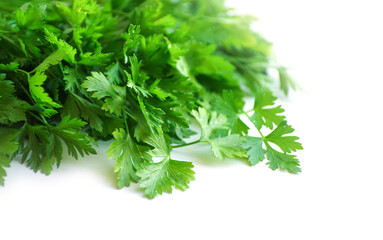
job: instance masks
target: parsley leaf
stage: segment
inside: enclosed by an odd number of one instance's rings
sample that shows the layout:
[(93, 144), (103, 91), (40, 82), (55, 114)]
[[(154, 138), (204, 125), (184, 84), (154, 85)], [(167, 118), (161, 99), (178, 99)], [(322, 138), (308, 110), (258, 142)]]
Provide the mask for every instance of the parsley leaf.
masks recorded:
[(193, 165), (191, 162), (172, 160), (170, 157), (170, 149), (162, 133), (158, 135), (150, 134), (144, 141), (154, 148), (150, 151), (151, 156), (165, 158), (161, 161), (156, 163), (150, 162), (142, 164), (140, 169), (136, 173), (141, 179), (140, 187), (145, 188), (145, 195), (150, 198), (152, 198), (164, 192), (171, 193), (173, 186), (181, 190), (186, 190), (191, 180), (194, 180), (194, 171), (192, 171)]
[(214, 113), (210, 114), (206, 111), (206, 109), (199, 107), (198, 112), (195, 110), (192, 111), (192, 114), (196, 119), (200, 125), (202, 130), (201, 136), (201, 140), (209, 140), (214, 131), (220, 129), (227, 129), (227, 120), (225, 116), (217, 114), (217, 112), (212, 112)]
[(150, 92), (143, 86), (145, 81), (148, 79), (148, 76), (144, 74), (140, 73), (140, 69), (142, 62), (138, 62), (138, 59), (136, 55), (131, 56), (129, 59), (131, 67), (131, 74), (126, 71), (124, 71), (128, 79), (128, 81), (127, 86), (135, 91), (136, 94), (140, 94), (145, 97), (151, 96)]
[(82, 87), (86, 88), (88, 92), (93, 92), (92, 97), (100, 100), (104, 98), (104, 104), (102, 105), (102, 109), (120, 115), (125, 106), (126, 96), (126, 88), (111, 84), (106, 78), (105, 75), (99, 72), (92, 72), (92, 76), (88, 76), (82, 85)]
[(80, 120), (75, 118), (70, 118), (69, 116), (65, 116), (58, 125), (52, 128), (52, 132), (64, 141), (68, 149), (68, 153), (77, 159), (79, 153), (83, 157), (86, 153), (86, 155), (93, 154), (97, 154), (91, 144), (91, 139), (84, 133), (79, 132), (80, 129), (85, 126), (86, 122)]
[(251, 166), (253, 166), (257, 164), (265, 159), (265, 154), (263, 148), (263, 140), (262, 138), (254, 137), (246, 137), (246, 139), (243, 144), (243, 148), (246, 149), (247, 149), (247, 154), (249, 157), (249, 161)]
[(293, 132), (294, 132), (294, 130), (289, 124), (288, 126), (286, 121), (282, 121), (274, 131), (265, 137), (265, 140), (273, 143), (280, 147), (283, 152), (289, 153), (294, 152), (298, 150), (303, 149), (301, 143), (295, 141), (299, 139), (299, 138), (295, 136), (284, 136)]
[(273, 127), (273, 123), (277, 125), (281, 123), (286, 117), (278, 114), (285, 112), (280, 106), (270, 108), (269, 106), (273, 106), (274, 102), (277, 98), (273, 96), (271, 92), (266, 90), (260, 90), (256, 95), (253, 109), (254, 113), (251, 118), (252, 121), (259, 130), (263, 125), (270, 129), (274, 128)]
[(38, 5), (30, 4), (32, 5), (28, 5), (25, 10), (21, 8), (16, 12), (16, 21), (19, 26), (23, 28), (32, 29), (30, 30), (42, 28), (41, 27), (43, 22), (46, 16), (47, 15), (45, 6), (43, 5)]
[(139, 147), (133, 140), (128, 133), (126, 133), (124, 129), (118, 129), (112, 133), (116, 141), (111, 144), (107, 152), (109, 158), (116, 161), (116, 163), (114, 171), (118, 174), (117, 179), (117, 184), (118, 188), (122, 188), (125, 186), (129, 186), (131, 181), (138, 182), (139, 178), (136, 173), (137, 169), (143, 162), (148, 161), (148, 157), (143, 156), (140, 151)]
[(73, 93), (69, 93), (67, 98), (65, 102), (64, 108), (62, 112), (62, 117), (69, 116), (75, 118), (82, 119), (88, 122), (91, 128), (93, 128), (98, 131), (102, 132), (104, 124), (103, 120), (100, 118), (103, 114), (97, 105)]
[(0, 90), (1, 88), (0, 95), (0, 124), (9, 124), (7, 123), (22, 121), (26, 119), (25, 109), (26, 105), (27, 104), (23, 101), (12, 95), (16, 92), (16, 91), (12, 82), (11, 81), (3, 80), (0, 76)]
[(282, 153), (278, 151), (277, 151), (268, 145), (267, 146), (267, 157), (269, 161), (267, 164), (271, 167), (270, 168), (274, 170), (278, 168), (282, 170), (285, 170), (291, 173), (297, 173), (301, 172), (299, 161), (297, 160), (295, 155), (291, 155), (286, 153)]
[[(44, 31), (46, 35), (46, 40), (52, 44), (54, 44), (58, 49), (56, 53), (57, 56), (53, 57), (52, 56), (50, 61), (56, 63), (58, 58), (63, 54), (64, 58), (67, 62), (74, 63), (75, 63), (75, 56), (77, 52), (77, 50), (63, 40), (62, 39), (58, 39), (56, 35), (55, 35), (46, 28), (45, 27)], [(55, 64), (50, 64), (53, 65)]]
[(162, 194), (163, 192), (172, 193), (172, 186), (174, 186), (181, 190), (186, 190), (191, 180), (194, 180), (194, 171), (190, 170), (194, 167), (191, 162), (180, 161), (172, 160), (168, 158), (158, 163), (150, 163), (144, 164), (140, 170), (136, 173), (141, 177), (141, 182), (140, 187), (145, 188), (145, 195), (150, 198), (153, 198), (159, 194)]
[(228, 123), (233, 134), (248, 134), (249, 127), (241, 120), (240, 116), (243, 114), (244, 102), (241, 98), (242, 97), (237, 95), (232, 91), (225, 91), (220, 95), (216, 95), (212, 96), (212, 100), (210, 102), (212, 108), (217, 112), (226, 116)]
[(225, 156), (233, 159), (238, 158), (247, 158), (246, 152), (242, 147), (243, 142), (244, 140), (241, 136), (237, 135), (232, 135), (224, 137), (212, 139), (209, 142), (211, 145), (212, 150), (215, 156), (222, 160), (226, 157)]
[(6, 176), (6, 172), (4, 168), (10, 167), (10, 163), (12, 156), (18, 149), (18, 144), (16, 140), (17, 134), (18, 136), (18, 131), (14, 129), (4, 128), (0, 127), (0, 185), (4, 185), (4, 177)]
[(53, 100), (48, 94), (45, 90), (43, 86), (42, 86), (47, 79), (47, 76), (41, 72), (37, 72), (37, 73), (32, 76), (32, 77), (28, 79), (30, 92), (32, 96), (36, 102), (40, 102), (46, 104), (51, 107), (58, 108), (62, 107), (61, 106), (61, 105), (53, 101)]

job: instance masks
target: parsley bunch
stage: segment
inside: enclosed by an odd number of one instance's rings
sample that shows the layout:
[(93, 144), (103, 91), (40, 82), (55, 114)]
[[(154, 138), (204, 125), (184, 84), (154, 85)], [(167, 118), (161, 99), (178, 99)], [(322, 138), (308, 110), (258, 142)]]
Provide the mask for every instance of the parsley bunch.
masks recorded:
[[(0, 4), (0, 184), (4, 183), (5, 169), (15, 157), (34, 171), (49, 175), (55, 165), (59, 168), (64, 150), (75, 158), (90, 154), (96, 154), (94, 147), (98, 140), (114, 139), (107, 152), (108, 157), (114, 161), (118, 188), (128, 187), (132, 181), (139, 182), (147, 197), (152, 198), (164, 192), (171, 192), (174, 187), (185, 191), (194, 176), (193, 163), (170, 158), (172, 149), (202, 142), (209, 144), (214, 155), (221, 159), (228, 158), (247, 159), (251, 166), (267, 159), (267, 163), (272, 170), (279, 169), (294, 173), (300, 172), (299, 162), (293, 153), (302, 148), (297, 137), (289, 135), (295, 131), (285, 120), (281, 106), (277, 106), (269, 83), (274, 80), (268, 75), (268, 69), (275, 68), (279, 71), (281, 88), (286, 94), (292, 82), (284, 68), (273, 63), (270, 53), (270, 43), (250, 29), (253, 17), (233, 15), (221, 0), (89, 0), (41, 1), (2, 0)], [(248, 136), (249, 125), (243, 122), (244, 117), (258, 130), (260, 136)], [(244, 109), (245, 97), (254, 97), (254, 106), (250, 109)], [(194, 122), (198, 124), (200, 131), (194, 132), (189, 126)], [(190, 143), (189, 138), (195, 134), (200, 139)]]

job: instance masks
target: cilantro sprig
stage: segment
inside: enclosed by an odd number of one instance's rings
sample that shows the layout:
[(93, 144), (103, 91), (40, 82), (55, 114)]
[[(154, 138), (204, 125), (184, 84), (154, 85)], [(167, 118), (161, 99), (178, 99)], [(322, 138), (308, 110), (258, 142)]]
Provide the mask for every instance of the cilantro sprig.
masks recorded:
[[(193, 163), (172, 159), (171, 153), (173, 149), (201, 143), (209, 144), (214, 155), (220, 159), (230, 158), (247, 160), (251, 166), (265, 160), (270, 168), (296, 173), (301, 171), (295, 152), (303, 148), (294, 134), (294, 130), (286, 121), (283, 108), (275, 104), (276, 98), (269, 87), (272, 80), (267, 69), (274, 68), (279, 71), (281, 90), (285, 93), (294, 85), (286, 70), (271, 60), (271, 44), (251, 30), (252, 18), (236, 16), (224, 6), (223, 1), (189, 0), (172, 1), (168, 0), (117, 0), (105, 1), (83, 0), (50, 1), (2, 0), (0, 4), (0, 184), (2, 185), (11, 161), (18, 159), (34, 171), (49, 174), (60, 165), (64, 150), (75, 158), (96, 153), (94, 146), (99, 140), (112, 140), (107, 153), (109, 159), (114, 161), (118, 188), (128, 187), (133, 182), (138, 182), (147, 197), (153, 198), (164, 192), (170, 193), (175, 188), (186, 190), (194, 178)], [(245, 98), (254, 98), (252, 109), (245, 109)], [(200, 127), (196, 133), (190, 129), (193, 123)], [(251, 128), (258, 130), (258, 135), (249, 135)], [(187, 140), (195, 134), (200, 138), (195, 141)]]

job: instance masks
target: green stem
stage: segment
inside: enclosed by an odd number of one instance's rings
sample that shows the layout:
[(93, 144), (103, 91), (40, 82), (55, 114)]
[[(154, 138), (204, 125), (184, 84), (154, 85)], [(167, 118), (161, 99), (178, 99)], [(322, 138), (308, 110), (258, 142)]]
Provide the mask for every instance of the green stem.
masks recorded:
[(16, 69), (16, 71), (21, 72), (27, 75), (29, 79), (30, 76), (30, 73), (21, 69)]
[(201, 142), (201, 139), (199, 139), (199, 140), (188, 143), (183, 144), (174, 146), (171, 146), (172, 149), (177, 148), (185, 147), (188, 146), (196, 144)]
[(125, 126), (127, 132), (129, 132), (129, 129), (127, 121), (127, 117), (125, 111), (123, 111), (122, 116), (123, 114), (123, 119)]
[[(28, 97), (30, 100), (32, 104), (34, 101), (28, 90), (24, 87), (21, 81), (16, 78), (15, 79), (19, 84), (22, 89)], [(19, 69), (16, 70), (16, 71), (24, 73), (27, 75), (29, 81), (30, 76), (29, 73), (23, 70)]]
[(38, 120), (43, 124), (49, 128), (51, 127), (47, 122), (46, 120), (41, 118), (32, 112), (30, 111), (27, 112), (36, 119)]
[(21, 87), (28, 97), (33, 104), (34, 101), (32, 97), (29, 92), (30, 91), (25, 90), (27, 89), (22, 85), (22, 83), (17, 80), (19, 83)]
[[(259, 131), (261, 130), (257, 128), (257, 127), (255, 127), (259, 133), (263, 140), (265, 138), (261, 131)], [(250, 116), (249, 117), (248, 112), (243, 111), (243, 112), (250, 121), (252, 122)], [(252, 109), (250, 112), (253, 111)]]
[(139, 109), (140, 109), (140, 107), (138, 103), (136, 102), (137, 100), (135, 95), (128, 89), (127, 90), (127, 96), (126, 94), (128, 102), (134, 106), (135, 107)]
[(125, 112), (125, 113), (127, 116), (128, 118), (128, 116), (133, 119), (133, 120), (138, 121), (136, 117), (136, 115), (135, 117), (132, 113), (131, 114), (127, 108)]

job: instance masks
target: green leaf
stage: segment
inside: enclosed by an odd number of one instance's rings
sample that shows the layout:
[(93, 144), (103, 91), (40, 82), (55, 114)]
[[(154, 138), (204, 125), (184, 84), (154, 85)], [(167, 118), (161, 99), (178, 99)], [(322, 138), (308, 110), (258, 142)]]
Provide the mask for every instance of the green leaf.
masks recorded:
[(77, 0), (73, 2), (72, 11), (71, 17), (74, 25), (77, 26), (81, 25), (86, 18), (86, 16), (90, 14), (91, 15), (96, 13), (100, 11), (100, 9), (95, 0)]
[(163, 129), (168, 132), (169, 126), (171, 129), (171, 125), (179, 126), (184, 128), (188, 128), (189, 124), (188, 119), (190, 118), (186, 109), (185, 111), (185, 106), (181, 105), (178, 101), (172, 98), (167, 98), (162, 100), (160, 99), (152, 98), (149, 100), (152, 105), (155, 106), (159, 107), (164, 114), (162, 118), (164, 121)]
[(137, 47), (142, 37), (141, 33), (140, 35), (141, 29), (140, 31), (140, 26), (133, 25), (131, 24), (128, 29), (128, 32), (126, 33), (121, 34), (121, 37), (126, 40), (123, 48), (124, 58), (125, 63), (129, 62), (128, 61), (128, 55), (129, 55), (134, 52), (134, 51)]
[(200, 42), (191, 42), (188, 47), (189, 49), (185, 56), (185, 60), (189, 70), (189, 74), (194, 75), (204, 74), (209, 75), (216, 74), (220, 75), (231, 74), (235, 70), (235, 66), (220, 56), (216, 56), (212, 55), (215, 51), (217, 47), (216, 45), (207, 45)]
[(73, 118), (71, 119), (68, 115), (61, 120), (61, 122), (55, 127), (51, 129), (59, 138), (63, 140), (66, 145), (68, 149), (68, 154), (72, 156), (76, 159), (78, 159), (78, 153), (82, 156), (92, 154), (97, 154), (91, 144), (91, 140), (86, 134), (79, 131), (83, 127), (87, 124), (79, 119)]
[(56, 35), (55, 35), (46, 28), (44, 28), (45, 35), (46, 40), (52, 44), (56, 45), (60, 54), (62, 53), (64, 54), (65, 52), (65, 56), (64, 59), (68, 62), (74, 64), (75, 62), (75, 56), (77, 52), (77, 50), (63, 40), (62, 39), (58, 39)]
[(79, 89), (82, 79), (86, 78), (85, 77), (81, 71), (80, 72), (78, 68), (72, 68), (68, 66), (67, 65), (64, 69), (64, 78), (63, 78), (65, 82), (65, 90), (69, 90), (72, 92), (77, 89)]
[(220, 74), (230, 72), (234, 72), (235, 68), (231, 63), (227, 61), (223, 58), (219, 56), (205, 56), (207, 57), (203, 58), (201, 64), (200, 64), (194, 68), (194, 71), (199, 74)]
[(278, 69), (280, 83), (280, 87), (284, 94), (288, 95), (290, 88), (291, 88), (294, 90), (296, 90), (296, 84), (289, 74), (287, 72), (286, 68), (282, 68), (284, 67)]
[(240, 117), (243, 113), (244, 103), (241, 96), (236, 95), (233, 91), (223, 91), (221, 95), (213, 95), (210, 102), (212, 109), (218, 113), (225, 115), (227, 119), (232, 134), (240, 134), (240, 135), (248, 133), (249, 127), (242, 121)]
[(59, 50), (57, 50), (52, 53), (40, 64), (33, 70), (38, 72), (42, 72), (46, 71), (51, 65), (56, 65), (61, 62), (61, 61), (67, 54), (66, 52)]
[(19, 26), (22, 27), (33, 30), (42, 28), (43, 25), (44, 27), (44, 21), (47, 14), (46, 13), (46, 5), (40, 4), (42, 5), (34, 4), (29, 4), (23, 9), (21, 8), (17, 10), (16, 15), (16, 21)]
[(155, 149), (150, 150), (149, 152), (152, 157), (170, 157), (170, 150), (168, 142), (165, 139), (165, 137), (163, 133), (161, 132), (162, 133), (154, 134), (152, 133), (147, 136), (143, 141), (153, 147)]
[(17, 151), (19, 147), (18, 143), (16, 139), (19, 133), (17, 130), (9, 128), (4, 128), (0, 127), (0, 185), (4, 186), (4, 178), (6, 177), (6, 173), (5, 168), (11, 167), (10, 166), (10, 161), (12, 160), (13, 154)]
[(142, 96), (146, 97), (151, 96), (150, 91), (146, 90), (144, 84), (148, 77), (147, 75), (140, 73), (140, 69), (142, 62), (138, 62), (138, 58), (134, 54), (133, 56), (129, 58), (131, 69), (131, 74), (126, 71), (124, 71), (128, 79), (128, 81), (127, 86), (135, 91), (136, 94), (142, 94)]
[(190, 181), (195, 180), (195, 176), (194, 178), (195, 172), (191, 170), (194, 166), (191, 162), (172, 160), (169, 161), (168, 172), (168, 177), (172, 180), (175, 187), (183, 191), (189, 188), (189, 185)]
[(90, 52), (87, 52), (83, 54), (81, 52), (80, 57), (80, 61), (78, 61), (78, 64), (80, 64), (88, 66), (103, 66), (108, 64), (113, 54), (109, 53), (98, 53), (94, 54)]
[(120, 84), (123, 82), (123, 78), (122, 77), (123, 71), (121, 66), (119, 62), (118, 61), (114, 63), (107, 67), (107, 71), (106, 74), (109, 80), (112, 84)]
[(9, 168), (10, 166), (10, 160), (5, 154), (1, 153), (0, 154), (0, 185), (3, 186), (4, 186), (5, 177), (7, 176), (5, 168)]
[(10, 122), (17, 122), (26, 120), (25, 108), (26, 104), (22, 101), (15, 97), (8, 97), (4, 98), (0, 98), (0, 123), (4, 124), (8, 124)]
[(150, 104), (144, 99), (143, 99), (139, 96), (137, 96), (140, 108), (144, 117), (152, 132), (152, 133), (157, 134), (157, 132), (161, 132), (162, 130), (162, 124), (165, 122), (161, 119), (164, 114), (163, 110), (159, 108), (157, 108)]
[(82, 84), (82, 87), (86, 88), (88, 92), (94, 92), (92, 96), (93, 97), (99, 99), (105, 98), (106, 97), (110, 97), (116, 95), (116, 93), (113, 86), (106, 78), (103, 73), (97, 72), (92, 72), (92, 77), (88, 76), (86, 81)]
[(192, 114), (200, 124), (202, 131), (201, 136), (201, 140), (205, 141), (208, 140), (215, 130), (222, 129), (228, 129), (227, 124), (227, 120), (225, 116), (220, 114), (217, 114), (217, 112), (214, 112), (210, 114), (206, 111), (206, 109), (199, 107), (198, 111), (194, 110), (193, 109)]
[(8, 64), (0, 64), (0, 71), (9, 72), (15, 71), (15, 70), (19, 68), (19, 64), (15, 62), (11, 62)]
[(10, 166), (10, 162), (12, 159), (14, 153), (18, 150), (19, 146), (16, 140), (17, 137), (19, 133), (17, 130), (8, 128), (4, 128), (0, 127), (0, 185), (4, 186), (4, 178), (6, 177), (6, 173), (5, 168), (11, 167)]
[(282, 151), (288, 153), (295, 152), (295, 151), (303, 149), (301, 143), (300, 143), (296, 141), (300, 138), (299, 137), (293, 136), (286, 136), (284, 135), (294, 132), (294, 130), (289, 124), (288, 126), (286, 121), (282, 121), (274, 131), (267, 136), (265, 138), (266, 141), (271, 142), (275, 144), (279, 147), (280, 147)]
[(8, 155), (11, 155), (15, 153), (18, 149), (18, 145), (17, 141), (15, 141), (16, 138), (19, 133), (17, 130), (9, 128), (0, 127), (0, 153)]
[(28, 79), (30, 92), (35, 101), (38, 102), (45, 103), (52, 107), (56, 108), (60, 108), (62, 106), (61, 105), (53, 101), (52, 99), (45, 90), (42, 85), (43, 85), (47, 78), (47, 76), (41, 72), (36, 72), (33, 76)]
[(144, 162), (148, 161), (149, 157), (142, 152), (137, 145), (132, 139), (128, 133), (126, 133), (124, 129), (116, 129), (113, 133), (115, 140), (110, 146), (107, 152), (108, 158), (116, 161), (116, 163), (114, 171), (118, 174), (117, 177), (118, 182), (117, 183), (118, 188), (122, 188), (125, 186), (129, 187), (131, 181), (137, 182), (140, 179), (136, 173), (138, 167)]
[(19, 133), (16, 129), (6, 128), (0, 127), (0, 185), (4, 186), (4, 178), (6, 177), (6, 173), (5, 168), (11, 167), (10, 166), (10, 161), (11, 161), (14, 154), (15, 154), (19, 147), (18, 143), (16, 139)]
[(278, 151), (275, 150), (268, 145), (266, 145), (267, 147), (267, 157), (269, 161), (268, 163), (267, 163), (272, 170), (274, 170), (278, 168), (281, 170), (283, 170), (287, 171), (291, 173), (297, 173), (301, 172), (301, 170), (299, 162), (295, 155), (291, 155), (286, 153), (282, 153)]
[(45, 117), (51, 117), (56, 114), (57, 114), (57, 111), (53, 109), (49, 106), (46, 105), (48, 104), (41, 103), (37, 103), (31, 106), (28, 106), (27, 110), (32, 111), (34, 111)]
[(8, 80), (5, 80), (6, 75), (4, 73), (3, 77), (1, 74), (0, 77), (0, 89), (1, 89), (0, 93), (0, 97), (3, 98), (11, 95), (15, 93), (16, 91), (13, 82)]
[(13, 95), (16, 91), (12, 82), (11, 81), (3, 80), (0, 77), (0, 124), (7, 124), (11, 122), (16, 122), (25, 120), (26, 118), (25, 110), (27, 105), (26, 103)]
[(243, 144), (243, 148), (246, 149), (247, 149), (247, 153), (250, 165), (253, 166), (257, 164), (265, 159), (265, 153), (262, 146), (263, 146), (263, 138), (251, 137), (248, 136)]
[(161, 80), (159, 79), (158, 79), (150, 85), (149, 89), (148, 89), (151, 94), (155, 96), (162, 101), (164, 101), (169, 97), (173, 97), (175, 96), (168, 92), (167, 92), (158, 86)]
[(274, 102), (277, 98), (273, 96), (271, 92), (267, 90), (259, 90), (256, 95), (253, 109), (254, 113), (251, 118), (251, 119), (255, 126), (260, 130), (263, 125), (270, 129), (273, 129), (273, 124), (278, 125), (285, 119), (285, 116), (279, 115), (285, 111), (279, 106), (270, 108), (269, 106), (274, 106)]
[(142, 165), (142, 168), (137, 171), (137, 174), (141, 179), (140, 187), (145, 189), (145, 195), (150, 198), (155, 198), (158, 194), (160, 195), (164, 192), (171, 193), (174, 187), (175, 187), (181, 190), (186, 190), (189, 186), (190, 181), (195, 179), (194, 175), (195, 173), (191, 169), (193, 168), (193, 164), (189, 162), (172, 160), (167, 158), (158, 163), (147, 163)]
[(88, 76), (84, 82), (81, 86), (85, 88), (90, 92), (93, 92), (92, 97), (98, 99), (104, 99), (104, 104), (102, 105), (102, 109), (120, 115), (126, 105), (126, 88), (111, 84), (106, 78), (105, 75), (99, 72), (92, 72), (92, 76)]
[(53, 168), (53, 166), (55, 163), (56, 162), (54, 158), (50, 157), (44, 157), (41, 162), (40, 170), (42, 174), (48, 175), (52, 172)]
[(140, 25), (142, 31), (144, 35), (150, 35), (154, 33), (162, 33), (166, 32), (166, 29), (174, 27), (177, 21), (173, 16), (169, 14), (165, 14), (164, 8), (164, 4), (160, 1), (145, 1), (137, 7), (133, 13), (131, 20), (134, 25)]
[(73, 93), (69, 93), (67, 98), (65, 102), (63, 110), (61, 115), (64, 117), (69, 116), (72, 118), (76, 118), (85, 120), (85, 121), (89, 122), (90, 127), (102, 133), (104, 124), (101, 118), (103, 114), (97, 105), (92, 103), (85, 99)]
[[(33, 126), (25, 124), (22, 129), (19, 144), (20, 144), (22, 157), (21, 161), (22, 163), (26, 162), (27, 166), (31, 168), (35, 172), (39, 171), (44, 161), (50, 161), (51, 154), (48, 150), (47, 147), (49, 140), (49, 132), (46, 127), (41, 125)], [(24, 138), (29, 139), (26, 142)], [(45, 163), (45, 165), (45, 171), (47, 168)]]
[(209, 141), (212, 150), (215, 156), (222, 160), (226, 157), (233, 158), (231, 159), (242, 158), (247, 158), (246, 152), (242, 147), (243, 141), (244, 143), (244, 138), (238, 135), (232, 135), (220, 138), (216, 138)]
[(167, 40), (165, 36), (159, 34), (155, 34), (145, 38), (142, 38), (138, 49), (137, 50), (137, 54), (143, 62), (142, 69), (146, 70), (140, 73), (147, 73), (158, 79), (158, 78), (162, 79), (168, 77), (167, 73), (167, 69), (169, 69), (169, 61), (171, 61), (171, 58), (169, 50), (169, 45), (166, 40)]

